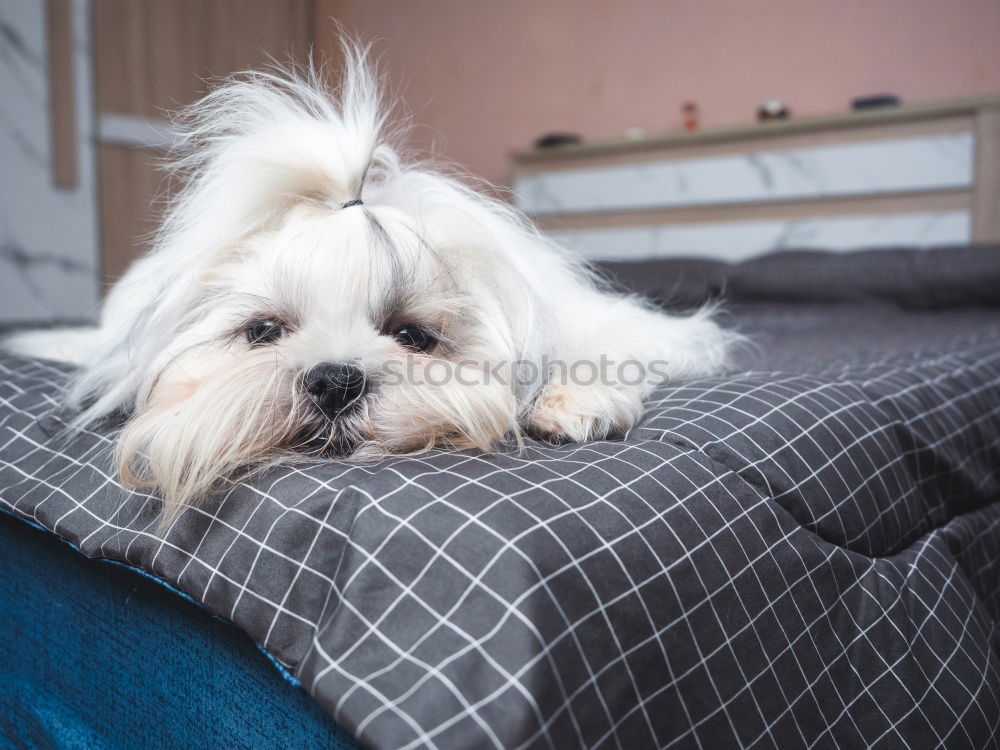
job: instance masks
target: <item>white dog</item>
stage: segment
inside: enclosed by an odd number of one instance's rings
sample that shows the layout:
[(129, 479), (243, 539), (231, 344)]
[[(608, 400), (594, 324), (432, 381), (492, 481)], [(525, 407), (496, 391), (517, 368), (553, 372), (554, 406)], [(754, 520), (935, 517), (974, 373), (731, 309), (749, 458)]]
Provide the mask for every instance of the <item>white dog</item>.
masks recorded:
[(133, 265), (108, 294), (98, 328), (25, 333), (7, 343), (16, 352), (82, 364), (66, 398), (79, 415), (71, 427), (91, 426), (115, 415), (127, 415), (117, 440), (120, 474), (127, 483), (157, 489), (168, 517), (227, 482), (291, 455), (313, 452), (363, 460), (445, 446), (491, 450), (505, 436), (519, 442), (524, 433), (555, 440), (595, 440), (632, 428), (642, 416), (644, 398), (661, 381), (717, 372), (736, 337), (720, 329), (705, 310), (688, 317), (670, 317), (633, 298), (604, 291), (579, 261), (541, 236), (519, 212), (422, 163), (405, 159), (398, 146), (402, 133), (388, 131), (378, 83), (363, 49), (346, 46), (347, 70), (339, 90), (329, 91), (316, 73), (248, 73), (230, 79), (180, 116), (182, 142), (173, 165), (185, 184), (166, 215), (152, 251)]

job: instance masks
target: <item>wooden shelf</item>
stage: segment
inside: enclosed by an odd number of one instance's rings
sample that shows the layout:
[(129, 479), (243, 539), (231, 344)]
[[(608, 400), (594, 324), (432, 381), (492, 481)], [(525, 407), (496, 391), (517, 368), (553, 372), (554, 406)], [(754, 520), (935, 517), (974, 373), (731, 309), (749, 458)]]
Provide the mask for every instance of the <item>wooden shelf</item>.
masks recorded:
[(855, 112), (851, 111), (826, 116), (806, 117), (768, 123), (757, 123), (731, 127), (706, 128), (692, 132), (672, 132), (635, 139), (620, 138), (525, 151), (514, 155), (511, 162), (516, 165), (551, 163), (597, 156), (630, 154), (648, 151), (732, 142), (744, 142), (806, 133), (825, 132), (884, 124), (912, 122), (973, 115), (984, 109), (1000, 108), (1000, 94), (938, 102), (910, 104)]

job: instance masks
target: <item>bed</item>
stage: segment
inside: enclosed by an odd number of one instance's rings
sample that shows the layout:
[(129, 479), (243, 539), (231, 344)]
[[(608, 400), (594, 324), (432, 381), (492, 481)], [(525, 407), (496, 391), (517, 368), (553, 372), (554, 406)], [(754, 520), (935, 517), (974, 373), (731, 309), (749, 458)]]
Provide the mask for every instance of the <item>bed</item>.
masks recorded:
[[(108, 433), (95, 431), (61, 442), (57, 396), (71, 368), (37, 360), (0, 358), (0, 492), (3, 588), (7, 596), (1, 668), (18, 675), (21, 700), (6, 696), (3, 730), (12, 742), (73, 746), (60, 737), (91, 737), (78, 746), (124, 747), (138, 732), (164, 746), (209, 744), (215, 730), (236, 747), (309, 746), (392, 748), (439, 747), (987, 747), (997, 745), (1000, 706), (1000, 248), (966, 246), (928, 250), (889, 249), (842, 254), (788, 252), (732, 264), (665, 260), (609, 266), (607, 273), (668, 305), (685, 307), (722, 295), (726, 319), (752, 339), (734, 373), (661, 387), (649, 400), (644, 422), (620, 440), (574, 445), (529, 444), (492, 455), (440, 451), (363, 466), (313, 460), (274, 470), (185, 515), (164, 535), (155, 533), (156, 498), (121, 488), (110, 469)], [(144, 710), (103, 711), (113, 696), (131, 693)], [(124, 617), (142, 626), (109, 627)]]

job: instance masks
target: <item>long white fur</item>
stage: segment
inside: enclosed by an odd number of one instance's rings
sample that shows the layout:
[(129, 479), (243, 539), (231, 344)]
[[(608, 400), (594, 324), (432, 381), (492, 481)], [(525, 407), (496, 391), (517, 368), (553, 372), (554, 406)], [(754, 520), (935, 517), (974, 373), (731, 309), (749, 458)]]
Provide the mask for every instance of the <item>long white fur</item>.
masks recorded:
[[(554, 439), (593, 440), (634, 426), (642, 416), (642, 401), (659, 381), (713, 373), (723, 366), (734, 336), (717, 327), (707, 310), (688, 317), (669, 317), (639, 300), (602, 291), (579, 261), (545, 238), (513, 207), (480, 194), (457, 179), (403, 155), (404, 130), (390, 131), (378, 81), (364, 47), (346, 43), (346, 71), (338, 90), (328, 91), (319, 74), (310, 70), (247, 73), (231, 78), (179, 116), (183, 139), (171, 165), (184, 186), (170, 207), (150, 253), (136, 262), (109, 292), (98, 328), (25, 333), (7, 342), (7, 347), (23, 354), (64, 359), (82, 365), (65, 398), (78, 415), (71, 428), (90, 426), (117, 412), (129, 415), (118, 439), (121, 475), (127, 483), (158, 488), (168, 519), (218, 486), (302, 448), (303, 435), (322, 438), (325, 427), (300, 392), (302, 374), (318, 362), (354, 359), (371, 371), (413, 357), (372, 327), (370, 311), (401, 277), (418, 291), (408, 304), (439, 320), (447, 354), (415, 357), (418, 372), (435, 361), (517, 362), (627, 360), (670, 362), (666, 371), (637, 385), (490, 382), (485, 372), (476, 384), (376, 386), (349, 427), (359, 439), (352, 457), (361, 460), (444, 445), (488, 450), (504, 437), (527, 431)], [(296, 332), (269, 348), (252, 348), (225, 333), (262, 307), (294, 310)], [(391, 256), (372, 244), (374, 220), (393, 247)], [(341, 209), (341, 203), (358, 198), (365, 205)]]

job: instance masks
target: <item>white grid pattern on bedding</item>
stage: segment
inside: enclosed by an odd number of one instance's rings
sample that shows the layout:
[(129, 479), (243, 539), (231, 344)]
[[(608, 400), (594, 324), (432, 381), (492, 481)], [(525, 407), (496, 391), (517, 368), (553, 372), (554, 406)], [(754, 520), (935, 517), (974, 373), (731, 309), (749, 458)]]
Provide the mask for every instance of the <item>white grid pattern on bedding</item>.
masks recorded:
[(991, 746), (1000, 726), (1000, 663), (996, 652), (1000, 586), (1000, 320), (973, 316), (975, 333), (956, 340), (949, 327), (913, 330), (913, 348), (882, 357), (832, 355), (794, 366), (665, 388), (647, 405), (648, 419), (622, 441), (562, 446), (531, 444), (523, 455), (482, 456), (441, 451), (364, 466), (321, 461), (286, 467), (232, 489), (218, 502), (188, 512), (164, 538), (154, 533), (155, 500), (121, 487), (110, 468), (108, 435), (92, 431), (60, 443), (56, 401), (66, 370), (37, 360), (0, 359), (0, 504), (74, 542), (84, 553), (127, 562), (158, 576), (239, 625), (293, 671), (337, 720), (371, 747), (656, 747)]

